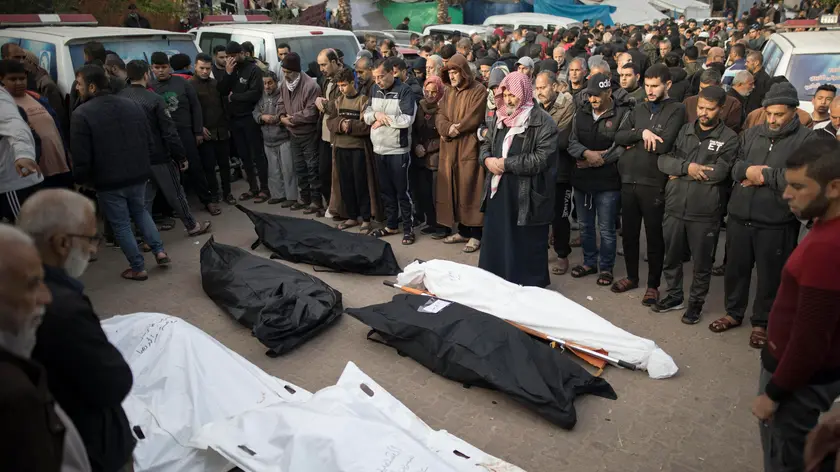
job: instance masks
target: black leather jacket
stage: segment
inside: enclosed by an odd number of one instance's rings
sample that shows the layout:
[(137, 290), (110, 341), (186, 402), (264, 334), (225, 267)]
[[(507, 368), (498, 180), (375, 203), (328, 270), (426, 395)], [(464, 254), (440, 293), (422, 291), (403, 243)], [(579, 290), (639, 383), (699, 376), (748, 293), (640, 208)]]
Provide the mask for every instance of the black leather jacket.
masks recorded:
[[(535, 226), (552, 223), (554, 215), (554, 198), (556, 169), (558, 164), (559, 148), (559, 139), (557, 126), (549, 114), (536, 105), (532, 110), (526, 125), (528, 129), (523, 133), (524, 139), (522, 147), (523, 152), (516, 155), (508, 155), (505, 161), (505, 178), (516, 178), (518, 182), (518, 207), (517, 226)], [(485, 141), (481, 145), (479, 156), (482, 166), (487, 157), (498, 157), (502, 155), (502, 149), (494, 149), (497, 129), (495, 117), (490, 123)], [(488, 170), (485, 179), (481, 210), (485, 211), (492, 175)]]

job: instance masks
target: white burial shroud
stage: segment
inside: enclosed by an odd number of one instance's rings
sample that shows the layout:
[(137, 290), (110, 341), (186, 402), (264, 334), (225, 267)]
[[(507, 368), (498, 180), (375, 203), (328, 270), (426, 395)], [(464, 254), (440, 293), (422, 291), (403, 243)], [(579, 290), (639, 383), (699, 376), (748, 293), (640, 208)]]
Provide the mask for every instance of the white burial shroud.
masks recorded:
[(450, 300), (503, 319), (516, 322), (554, 337), (594, 348), (602, 348), (612, 356), (636, 365), (647, 371), (651, 378), (660, 379), (671, 377), (677, 373), (678, 368), (673, 359), (652, 341), (632, 334), (618, 327), (586, 308), (554, 291), (535, 287), (526, 287), (511, 283), (483, 269), (446, 260), (433, 260), (424, 262), (416, 261), (408, 265), (396, 279), (400, 285), (419, 287), (423, 286), (430, 292), (443, 299)]
[(101, 322), (108, 338), (122, 353), (134, 373), (134, 385), (123, 405), (135, 434), (142, 434), (133, 453), (136, 472), (223, 472), (235, 465), (247, 472), (416, 472), (429, 471), (476, 472), (524, 472), (517, 467), (486, 454), (445, 431), (435, 431), (349, 361), (337, 385), (325, 388), (313, 394), (288, 382), (269, 375), (194, 326), (179, 318), (158, 313), (137, 313), (113, 318)]

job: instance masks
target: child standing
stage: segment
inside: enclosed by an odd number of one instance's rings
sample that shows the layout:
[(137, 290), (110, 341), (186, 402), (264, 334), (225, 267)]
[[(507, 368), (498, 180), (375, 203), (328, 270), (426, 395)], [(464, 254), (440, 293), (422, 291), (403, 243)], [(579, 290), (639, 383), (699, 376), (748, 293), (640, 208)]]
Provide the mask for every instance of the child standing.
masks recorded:
[(368, 184), (368, 159), (366, 142), (370, 133), (370, 126), (363, 121), (363, 114), (368, 104), (368, 97), (361, 94), (355, 88), (353, 70), (346, 68), (339, 72), (336, 82), (341, 94), (325, 111), (327, 115), (327, 125), (333, 137), (333, 145), (339, 183), (340, 194), (348, 219), (338, 225), (338, 229), (346, 229), (359, 225), (358, 219), (362, 218), (361, 233), (371, 232), (371, 203)]
[(288, 130), (280, 123), (278, 115), (278, 108), (280, 100), (280, 94), (278, 86), (278, 77), (274, 71), (265, 71), (263, 77), (264, 93), (253, 112), (254, 119), (260, 124), (263, 137), (265, 154), (268, 162), (268, 186), (271, 197), (266, 203), (271, 204), (279, 204), (283, 208), (292, 207), (296, 202), (298, 197), (297, 182), (290, 146), (290, 136)]

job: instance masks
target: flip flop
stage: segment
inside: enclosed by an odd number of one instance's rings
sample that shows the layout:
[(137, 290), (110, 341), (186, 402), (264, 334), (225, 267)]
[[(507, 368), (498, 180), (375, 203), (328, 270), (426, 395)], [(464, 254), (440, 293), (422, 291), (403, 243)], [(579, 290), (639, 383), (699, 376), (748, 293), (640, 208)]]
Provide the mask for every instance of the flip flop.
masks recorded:
[(127, 280), (140, 281), (144, 281), (148, 279), (148, 274), (144, 271), (135, 271), (129, 268), (121, 273), (121, 277)]

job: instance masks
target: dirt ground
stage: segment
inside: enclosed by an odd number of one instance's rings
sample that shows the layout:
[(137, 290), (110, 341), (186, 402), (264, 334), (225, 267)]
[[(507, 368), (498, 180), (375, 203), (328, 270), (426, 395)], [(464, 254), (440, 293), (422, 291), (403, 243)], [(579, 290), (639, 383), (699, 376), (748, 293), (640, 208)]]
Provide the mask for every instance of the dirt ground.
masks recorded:
[[(499, 393), (477, 388), (468, 389), (434, 374), (390, 348), (365, 340), (368, 328), (349, 316), (342, 316), (334, 326), (286, 356), (272, 359), (264, 355), (265, 348), (244, 328), (224, 313), (204, 294), (200, 283), (199, 250), (208, 237), (185, 238), (180, 222), (176, 229), (161, 234), (174, 265), (166, 271), (151, 267), (148, 282), (123, 281), (118, 274), (128, 266), (119, 249), (102, 247), (99, 256), (82, 279), (100, 317), (146, 311), (176, 315), (194, 324), (269, 373), (313, 391), (334, 384), (347, 362), (352, 361), (434, 428), (449, 431), (485, 451), (532, 472), (556, 470), (643, 472), (658, 471), (757, 471), (761, 469), (758, 429), (749, 409), (758, 387), (759, 352), (748, 346), (749, 328), (743, 327), (719, 336), (706, 329), (709, 321), (723, 315), (723, 280), (715, 276), (701, 323), (690, 327), (679, 322), (680, 312), (657, 315), (640, 304), (641, 289), (618, 295), (596, 285), (594, 276), (574, 280), (568, 275), (552, 277), (552, 288), (630, 332), (653, 340), (674, 358), (681, 370), (676, 378), (652, 381), (645, 373), (608, 368), (603, 375), (618, 392), (618, 401), (585, 396), (576, 402), (578, 422), (573, 431), (562, 430)], [(315, 275), (343, 293), (345, 307), (357, 307), (387, 301), (396, 292), (380, 283), (385, 278), (320, 272)], [(459, 249), (420, 235), (415, 246), (401, 247), (398, 238), (391, 241), (401, 266), (413, 260), (440, 258), (476, 265), (479, 254), (465, 255)], [(216, 241), (248, 249), (255, 239), (254, 227), (243, 213), (226, 205), (222, 215), (212, 218)], [(278, 206), (246, 204), (260, 211), (284, 213)], [(623, 276), (623, 260), (619, 255), (615, 276)], [(583, 259), (579, 248), (570, 256), (573, 264)], [(288, 264), (300, 270), (315, 273), (310, 265)], [(211, 219), (206, 212), (196, 212), (199, 219)], [(154, 266), (153, 257), (146, 255), (148, 267)], [(268, 253), (261, 247), (256, 252), (267, 257)]]

